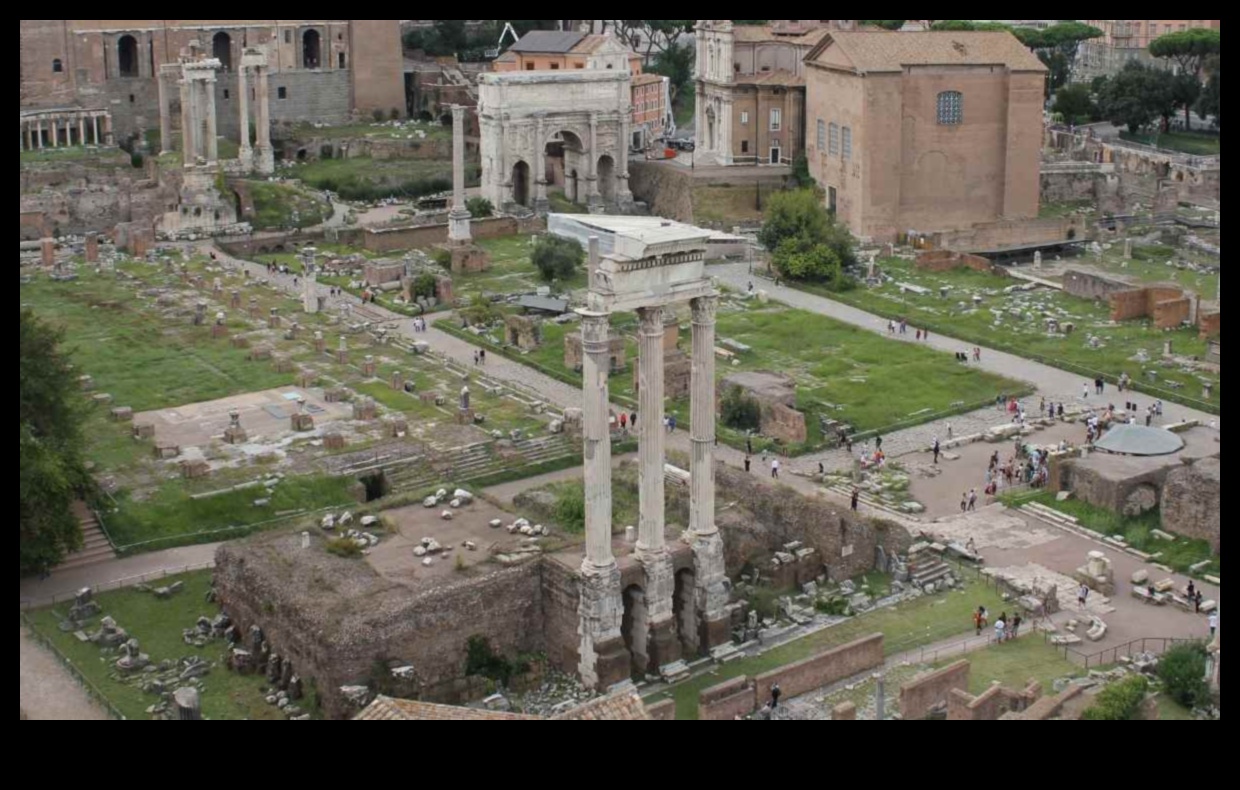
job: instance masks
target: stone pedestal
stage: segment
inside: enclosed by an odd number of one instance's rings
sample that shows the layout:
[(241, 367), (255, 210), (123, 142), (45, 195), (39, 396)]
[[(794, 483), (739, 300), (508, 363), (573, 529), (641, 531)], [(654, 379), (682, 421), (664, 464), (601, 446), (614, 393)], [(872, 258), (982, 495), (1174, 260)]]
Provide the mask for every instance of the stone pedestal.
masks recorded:
[(620, 572), (614, 561), (610, 566), (599, 568), (591, 564), (588, 559), (583, 564), (579, 593), (579, 675), (583, 684), (590, 688), (603, 691), (628, 679), (631, 671), (631, 660), (620, 630), (623, 613), (620, 584)]
[(659, 675), (661, 668), (679, 660), (681, 656), (681, 644), (677, 636), (673, 610), (674, 575), (670, 553), (664, 548), (654, 551), (643, 551), (639, 536), (638, 559), (643, 566), (647, 615), (646, 672), (651, 675)]
[[(731, 642), (731, 624), (728, 606), (731, 587), (725, 571), (723, 541), (717, 530), (714, 534), (692, 537), (695, 574), (695, 609), (697, 628), (698, 652), (708, 651)], [(693, 635), (682, 629), (681, 638), (687, 644), (692, 644)]]
[(153, 439), (155, 435), (155, 426), (151, 423), (135, 423), (132, 428), (132, 434), (134, 439), (141, 440), (146, 440)]
[[(376, 363), (372, 355), (367, 355), (364, 359), (361, 367), (363, 375), (369, 377), (374, 377), (376, 370)], [(340, 353), (348, 353), (343, 351)]]
[(343, 449), (347, 446), (343, 435), (332, 432), (324, 435), (323, 439), (324, 445), (324, 449), (333, 451)]
[(43, 238), (41, 241), (41, 264), (48, 267), (54, 266), (55, 262), (55, 241), (51, 238)]
[(319, 377), (316, 372), (309, 369), (303, 368), (298, 370), (295, 380), (296, 386), (300, 387), (304, 389), (312, 387)]
[(268, 317), (268, 329), (278, 329), (281, 324), (280, 317), (278, 313), (278, 308), (271, 308)]
[(209, 464), (204, 460), (198, 459), (181, 461), (180, 465), (182, 477), (188, 479), (194, 479), (204, 477), (208, 475), (210, 470)]
[(256, 320), (261, 318), (261, 309), (257, 301), (256, 297), (250, 297), (248, 308), (250, 318)]
[(393, 371), (390, 381), (390, 388), (399, 392), (403, 391), (405, 382), (404, 374), (398, 371)]
[(224, 431), (224, 441), (230, 445), (242, 444), (248, 441), (248, 433), (239, 425), (231, 425)]
[(229, 304), (230, 309), (240, 309), (242, 306), (242, 302), (241, 295), (239, 290), (231, 290)]
[(460, 425), (470, 425), (474, 424), (475, 418), (475, 412), (470, 408), (460, 408), (457, 412), (457, 423)]
[(482, 272), (489, 269), (490, 260), (489, 255), (485, 250), (471, 243), (456, 243), (450, 242), (437, 247), (448, 252), (451, 257), (450, 268), (453, 274)]
[(299, 413), (291, 416), (291, 430), (298, 432), (314, 431), (314, 420), (312, 415)]
[(367, 421), (375, 419), (377, 414), (377, 408), (374, 400), (368, 397), (361, 397), (353, 403), (353, 416), (355, 420)]
[(221, 323), (217, 323), (212, 326), (211, 334), (213, 338), (217, 339), (227, 337), (228, 335), (228, 331), (227, 326)]
[(321, 332), (316, 331), (314, 338), (314, 346), (316, 353), (321, 354), (325, 352), (325, 339)]
[(98, 262), (99, 245), (97, 233), (87, 233), (85, 240), (85, 259), (87, 263), (94, 263)]

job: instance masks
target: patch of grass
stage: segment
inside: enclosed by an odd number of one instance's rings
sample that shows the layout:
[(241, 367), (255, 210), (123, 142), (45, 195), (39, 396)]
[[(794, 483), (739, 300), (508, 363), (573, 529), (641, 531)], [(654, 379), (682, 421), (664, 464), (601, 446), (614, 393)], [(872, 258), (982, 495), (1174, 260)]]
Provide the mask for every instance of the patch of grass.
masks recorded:
[(353, 539), (346, 536), (329, 538), (325, 543), (325, 550), (329, 553), (344, 558), (360, 558), (362, 550)]
[[(531, 292), (548, 283), (543, 281), (530, 259), (531, 248), (529, 235), (515, 235), (481, 240), (476, 242), (489, 253), (491, 264), (486, 272), (453, 274), (453, 291), (457, 298), (467, 298), (484, 294), (499, 294)], [(569, 291), (584, 288), (586, 284), (586, 273), (582, 268), (573, 278), (556, 284), (556, 289)]]
[(1160, 693), (1157, 700), (1159, 720), (1195, 720), (1191, 710), (1181, 705), (1165, 693)]
[(884, 654), (893, 655), (956, 636), (963, 638), (972, 634), (970, 615), (979, 604), (999, 612), (1005, 605), (994, 590), (975, 582), (965, 586), (963, 591), (920, 598), (856, 617), (768, 651), (760, 655), (729, 663), (651, 697), (651, 702), (670, 697), (676, 701), (676, 719), (696, 719), (698, 714), (698, 694), (705, 688), (741, 675), (755, 676), (874, 633), (884, 633)]
[(1220, 135), (1184, 132), (1148, 133), (1132, 133), (1124, 129), (1120, 134), (1121, 139), (1185, 153), (1202, 156), (1217, 155), (1221, 153), (1220, 146), (1221, 139)]
[(388, 121), (380, 123), (357, 122), (345, 124), (317, 127), (310, 123), (301, 123), (294, 126), (292, 131), (297, 139), (336, 139), (366, 137), (404, 139), (415, 130), (420, 130), (426, 133), (426, 141), (437, 139), (450, 139), (452, 135), (451, 127), (442, 125), (436, 121), (424, 122), (415, 122), (403, 121), (403, 128), (397, 128)]
[[(1171, 339), (1176, 353), (1204, 357), (1207, 348), (1194, 327), (1163, 332), (1144, 319), (1111, 324), (1109, 305), (1050, 290), (1015, 296), (1004, 295), (1001, 290), (1017, 283), (1014, 279), (962, 269), (933, 274), (915, 269), (913, 262), (890, 257), (879, 262), (883, 272), (894, 279), (879, 286), (834, 294), (803, 283), (795, 287), (890, 318), (907, 318), (912, 327), (922, 328), (972, 344), (1006, 351), (1080, 374), (1085, 381), (1101, 375), (1114, 382), (1124, 371), (1131, 376), (1135, 390), (1150, 392), (1163, 400), (1184, 402), (1193, 407), (1217, 411), (1221, 402), (1220, 377), (1160, 366), (1163, 342)], [(1048, 336), (1040, 318), (1043, 308), (1056, 312), (1061, 322), (1073, 321), (1077, 330), (1066, 336)], [(1202, 378), (1215, 383), (1209, 402), (1200, 402)], [(901, 293), (900, 282), (928, 288), (928, 294)], [(1091, 334), (1102, 338), (1102, 348), (1090, 348), (1088, 338)], [(1142, 349), (1152, 361), (1142, 364), (1131, 360)], [(1023, 304), (1020, 318), (1007, 312)], [(941, 286), (951, 289), (946, 299), (939, 296)], [(1156, 383), (1147, 379), (1146, 372), (1154, 370)], [(997, 325), (993, 309), (1000, 314)], [(973, 295), (981, 298), (975, 305)]]
[[(1024, 637), (997, 644), (969, 653), (965, 657), (971, 662), (968, 692), (977, 695), (987, 690), (995, 681), (1010, 689), (1023, 689), (1030, 680), (1039, 681), (1045, 691), (1049, 691), (1052, 681), (1058, 678), (1079, 675), (1080, 669), (1061, 655), (1054, 647), (1048, 644), (1037, 633), (1029, 633)], [(937, 669), (958, 660), (959, 656), (942, 660), (933, 665)]]
[[(451, 189), (452, 166), (450, 161), (417, 159), (372, 159), (368, 157), (343, 159), (322, 159), (297, 165), (290, 171), (290, 175), (317, 189), (325, 189), (336, 193), (344, 200), (375, 200), (387, 197), (399, 197), (414, 198)], [(476, 171), (476, 167), (467, 167), (467, 174)]]
[(548, 193), (548, 200), (550, 207), (550, 211), (555, 213), (584, 214), (588, 213), (587, 208), (568, 199), (563, 190), (556, 190)]
[(43, 164), (97, 159), (102, 163), (117, 166), (130, 167), (130, 155), (117, 148), (101, 148), (77, 146), (63, 146), (55, 148), (47, 147), (41, 149), (20, 151), (19, 165)]
[(1207, 541), (1177, 536), (1174, 541), (1160, 540), (1152, 535), (1152, 530), (1162, 529), (1160, 511), (1155, 509), (1134, 518), (1072, 498), (1059, 502), (1053, 493), (1042, 492), (1030, 500), (1077, 518), (1080, 526), (1102, 535), (1123, 537), (1133, 548), (1150, 553), (1161, 552), (1158, 562), (1171, 566), (1181, 573), (1190, 573), (1189, 567), (1207, 559), (1211, 564), (1202, 572), (1217, 576), (1221, 571), (1221, 555), (1214, 555)]
[[(180, 480), (168, 481), (142, 502), (123, 494), (118, 497), (118, 508), (104, 516), (108, 530), (118, 545), (139, 552), (238, 537), (284, 515), (352, 503), (348, 490), (354, 481), (348, 478), (309, 475), (284, 478), (270, 495), (261, 485), (193, 500)], [(236, 527), (223, 534), (205, 535), (200, 533)], [(269, 499), (269, 504), (256, 508), (254, 500)]]
[(251, 181), (248, 187), (253, 200), (255, 213), (252, 223), (256, 230), (303, 228), (318, 225), (331, 214), (331, 206), (320, 196), (287, 184)]
[(1042, 202), (1039, 208), (1039, 218), (1052, 218), (1063, 217), (1079, 211), (1088, 209), (1095, 203), (1090, 199), (1082, 199), (1053, 202)]
[[(160, 586), (183, 580), (185, 589), (167, 599), (157, 599), (152, 594), (131, 588), (97, 594), (96, 599), (102, 607), (102, 615), (111, 616), (136, 639), (155, 665), (162, 660), (196, 656), (213, 663), (210, 673), (201, 680), (200, 691), (203, 716), (207, 719), (284, 719), (277, 708), (264, 702), (266, 683), (263, 675), (240, 675), (227, 671), (219, 660), (226, 649), (223, 640), (214, 640), (201, 648), (185, 644), (181, 635), (182, 629), (191, 628), (199, 616), (213, 617), (220, 612), (219, 605), (203, 602), (212, 577), (209, 570), (159, 580)], [(120, 680), (113, 667), (116, 653), (106, 654), (94, 644), (80, 642), (70, 633), (61, 632), (56, 625), (65, 615), (67, 607), (63, 605), (33, 611), (28, 614), (29, 623), (37, 633), (56, 647), (126, 718), (140, 720), (149, 718), (144, 709), (160, 701), (157, 695), (143, 693), (139, 687)], [(306, 697), (297, 704), (307, 713), (317, 709), (311, 684), (306, 684)], [(98, 630), (98, 617), (85, 629), (89, 632)]]
[(165, 319), (142, 303), (147, 297), (135, 297), (132, 284), (95, 274), (82, 267), (77, 282), (65, 284), (40, 279), (22, 288), (22, 302), (31, 306), (40, 317), (66, 330), (66, 345), (76, 366), (94, 378), (96, 391), (112, 394), (116, 405), (132, 407), (135, 412), (186, 404), (289, 385), (293, 375), (275, 372), (270, 364), (248, 361), (246, 351), (210, 338), (210, 326), (192, 326), (192, 303), (187, 303), (179, 315)]

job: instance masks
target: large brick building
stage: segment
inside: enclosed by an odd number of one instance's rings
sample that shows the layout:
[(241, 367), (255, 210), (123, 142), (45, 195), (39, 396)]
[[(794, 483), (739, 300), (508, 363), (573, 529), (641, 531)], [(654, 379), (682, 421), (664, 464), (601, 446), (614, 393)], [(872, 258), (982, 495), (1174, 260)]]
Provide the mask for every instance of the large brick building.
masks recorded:
[(830, 32), (806, 58), (808, 155), (810, 171), (825, 192), (827, 204), (856, 236), (885, 241), (906, 230), (936, 231), (967, 228), (977, 222), (1037, 217), (1039, 196), (1039, 160), (1045, 66), (1011, 34), (1004, 32)]
[(222, 62), (224, 72), (215, 85), (219, 134), (237, 135), (236, 80), (229, 77), (246, 47), (264, 48), (270, 67), (271, 120), (345, 122), (353, 112), (368, 116), (375, 112), (403, 114), (406, 105), (398, 20), (20, 20), (20, 100), (22, 108), (73, 107), (109, 110), (119, 137), (159, 127), (157, 78), (160, 66), (176, 62), (181, 49), (194, 40)]

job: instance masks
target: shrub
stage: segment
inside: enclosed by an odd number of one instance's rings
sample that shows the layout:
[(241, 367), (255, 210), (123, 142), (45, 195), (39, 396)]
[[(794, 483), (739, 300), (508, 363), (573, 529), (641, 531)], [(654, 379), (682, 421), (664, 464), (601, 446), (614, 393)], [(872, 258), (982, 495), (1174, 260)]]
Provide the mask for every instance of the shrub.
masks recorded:
[(824, 600), (819, 600), (815, 602), (815, 610), (820, 613), (835, 616), (842, 616), (847, 614), (849, 606), (847, 599), (837, 597)]
[(376, 107), (372, 112), (372, 117), (375, 122), (382, 122), (384, 119), (384, 114), (382, 110)]
[(585, 512), (584, 489), (582, 485), (566, 485), (557, 493), (554, 509), (554, 516), (558, 525), (567, 532), (579, 534), (584, 531)]
[(524, 671), (520, 662), (515, 663), (494, 652), (487, 638), (476, 634), (467, 640), (467, 661), (465, 674), (485, 677), (496, 681), (506, 686), (513, 674)]
[(724, 393), (721, 401), (722, 419), (723, 423), (729, 427), (739, 430), (757, 431), (760, 427), (761, 415), (761, 407), (757, 400), (746, 395), (741, 386), (733, 386)]
[(488, 199), (480, 197), (473, 197), (466, 200), (466, 207), (469, 211), (472, 218), (484, 218), (492, 216), (494, 212), (493, 204)]
[(1207, 652), (1204, 644), (1197, 642), (1176, 644), (1162, 655), (1158, 665), (1158, 676), (1163, 682), (1167, 692), (1175, 701), (1188, 708), (1199, 707), (1208, 703), (1210, 699), (1210, 690), (1205, 678), (1207, 663)]
[(438, 248), (432, 252), (431, 257), (434, 263), (446, 269), (451, 269), (451, 254), (447, 249)]
[(571, 277), (584, 260), (584, 251), (576, 241), (548, 234), (538, 237), (531, 257), (532, 261), (544, 280), (549, 282), (558, 279), (562, 280)]
[(398, 108), (394, 107), (390, 109), (389, 116), (390, 120), (399, 120), (400, 116), (400, 112)]
[(433, 121), (434, 117), (430, 111), (426, 110), (421, 110), (416, 114), (416, 119), (421, 122), (428, 122)]
[(417, 297), (421, 296), (426, 297), (434, 296), (436, 291), (437, 279), (434, 275), (427, 272), (418, 275), (414, 280), (411, 288), (413, 296)]
[(361, 555), (361, 548), (356, 544), (352, 538), (343, 537), (330, 538), (326, 544), (326, 550), (330, 553), (337, 556), (345, 558), (355, 558)]
[(809, 188), (775, 193), (768, 199), (763, 226), (758, 235), (758, 240), (768, 251), (775, 252), (785, 239), (804, 239), (809, 246), (821, 244), (830, 248), (838, 258), (842, 266), (847, 267), (856, 262), (852, 247), (854, 241), (847, 229), (830, 215), (815, 192)]
[(1132, 720), (1138, 712), (1148, 687), (1148, 682), (1144, 676), (1133, 675), (1109, 685), (1098, 694), (1093, 705), (1085, 711), (1082, 717), (1085, 720)]
[(138, 151), (131, 152), (131, 164), (133, 168), (138, 169), (142, 168), (144, 164), (144, 157), (142, 153)]
[(464, 572), (467, 568), (464, 556), (463, 554), (458, 553), (455, 558), (454, 565), (454, 571), (459, 572)]

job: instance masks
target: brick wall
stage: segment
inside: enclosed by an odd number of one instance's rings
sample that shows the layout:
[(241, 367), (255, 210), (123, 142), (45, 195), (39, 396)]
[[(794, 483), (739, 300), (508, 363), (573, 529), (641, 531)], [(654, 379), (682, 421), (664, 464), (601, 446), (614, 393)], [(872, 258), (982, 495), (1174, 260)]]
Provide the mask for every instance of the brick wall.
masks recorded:
[(799, 695), (880, 666), (883, 661), (883, 634), (872, 634), (823, 653), (763, 674), (754, 679), (756, 699), (764, 701), (769, 699), (772, 686), (779, 684), (783, 695), (790, 698)]
[(1190, 318), (1192, 306), (1192, 300), (1188, 298), (1178, 298), (1156, 302), (1153, 307), (1152, 316), (1155, 327), (1160, 329), (1177, 328)]
[[(387, 229), (365, 229), (361, 241), (364, 249), (381, 252), (430, 247), (447, 242), (448, 224), (439, 224)], [(493, 217), (471, 221), (471, 234), (474, 239), (484, 239), (523, 233), (531, 233), (541, 230), (540, 223), (521, 222), (511, 217)]]
[(1063, 278), (1064, 290), (1071, 295), (1087, 299), (1101, 299), (1106, 298), (1115, 293), (1133, 289), (1128, 283), (1073, 269), (1066, 269)]
[(1191, 300), (1185, 297), (1181, 289), (1169, 286), (1152, 286), (1143, 288), (1135, 288), (1110, 294), (1111, 320), (1118, 321), (1130, 320), (1149, 316), (1153, 319), (1157, 328), (1175, 328), (1190, 317), (1192, 306)]
[(1066, 717), (1070, 710), (1074, 710), (1077, 714), (1085, 705), (1087, 698), (1083, 696), (1085, 687), (1071, 683), (1060, 694), (1050, 697), (1043, 697), (1034, 701), (1023, 711), (1008, 717), (1017, 720), (1046, 720), (1062, 716)]
[(932, 239), (935, 247), (952, 250), (989, 250), (1028, 244), (1053, 242), (1073, 238), (1080, 239), (1085, 237), (1085, 226), (1080, 218), (1066, 217), (1053, 219), (1006, 220), (978, 223), (965, 230), (942, 232), (933, 234)]
[(1203, 338), (1218, 338), (1221, 332), (1220, 324), (1221, 322), (1221, 312), (1210, 312), (1201, 315), (1199, 321), (1200, 336)]
[(698, 720), (733, 720), (738, 715), (744, 716), (753, 712), (757, 708), (754, 687), (751, 680), (746, 676), (740, 676), (708, 688), (699, 693)]
[(995, 265), (990, 260), (980, 256), (943, 250), (929, 250), (918, 254), (915, 263), (916, 269), (932, 272), (943, 272), (962, 267), (983, 273), (1009, 277), (1010, 273), (1006, 267)]
[(913, 680), (901, 686), (899, 696), (900, 715), (903, 720), (919, 720), (924, 718), (931, 709), (947, 701), (951, 690), (967, 690), (970, 670), (970, 662), (964, 658), (946, 667), (917, 677)]
[(1016, 691), (996, 685), (975, 697), (962, 690), (951, 690), (948, 699), (948, 721), (991, 721), (1000, 719), (1009, 712), (1020, 713), (1041, 698), (1041, 684), (1035, 681), (1031, 681), (1024, 690)]

